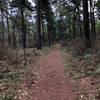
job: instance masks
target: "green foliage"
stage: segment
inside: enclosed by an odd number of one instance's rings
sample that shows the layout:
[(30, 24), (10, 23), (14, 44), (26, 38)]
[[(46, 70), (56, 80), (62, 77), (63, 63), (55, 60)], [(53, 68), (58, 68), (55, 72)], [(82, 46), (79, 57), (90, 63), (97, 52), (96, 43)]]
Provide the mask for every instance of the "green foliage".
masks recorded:
[(96, 7), (97, 5), (98, 14), (99, 20), (100, 18), (100, 0), (97, 0)]
[(100, 75), (100, 66), (95, 73), (96, 75)]
[[(95, 100), (97, 99), (93, 98), (91, 100)], [(83, 99), (81, 99), (79, 100), (85, 100)], [(90, 100), (89, 99), (85, 99), (86, 100)]]
[(15, 1), (17, 0), (12, 0), (11, 5), (12, 7), (25, 8), (23, 9), (27, 8), (29, 10), (33, 11), (33, 9), (30, 3), (26, 0), (19, 0)]
[(66, 67), (70, 67), (71, 65), (70, 64), (66, 64)]
[(65, 47), (61, 47), (61, 48), (62, 53), (66, 53), (66, 52), (70, 51), (70, 48)]
[(89, 71), (87, 72), (87, 76), (89, 76), (93, 74), (91, 73), (93, 72)]
[(82, 58), (87, 59), (88, 59), (92, 57), (91, 54), (87, 54)]
[(15, 95), (14, 93), (9, 93), (11, 94), (4, 94), (2, 95), (2, 99), (0, 100), (16, 100), (14, 99)]
[(49, 0), (45, 0), (45, 1), (46, 2), (42, 1), (42, 6), (41, 7), (44, 12), (45, 16), (44, 14), (46, 20), (50, 26), (53, 31), (55, 30), (53, 30), (55, 27), (55, 17), (51, 7), (50, 2)]
[(9, 79), (13, 81), (19, 81), (21, 76), (20, 77), (20, 73), (15, 73), (17, 74), (9, 74), (4, 77), (7, 79)]
[(97, 34), (100, 34), (100, 22), (99, 22), (96, 24), (96, 28)]
[[(85, 99), (81, 99), (79, 100), (83, 100)], [(88, 100), (90, 99), (86, 99), (84, 100)], [(91, 99), (94, 100), (96, 99)]]
[(56, 11), (62, 15), (63, 16), (67, 14), (68, 12), (68, 10), (66, 9), (57, 9)]

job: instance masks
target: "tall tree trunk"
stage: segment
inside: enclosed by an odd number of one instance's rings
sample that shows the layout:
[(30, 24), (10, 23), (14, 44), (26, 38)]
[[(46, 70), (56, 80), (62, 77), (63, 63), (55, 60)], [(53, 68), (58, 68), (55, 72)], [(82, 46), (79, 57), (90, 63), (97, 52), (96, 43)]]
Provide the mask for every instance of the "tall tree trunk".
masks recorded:
[(74, 15), (72, 19), (72, 21), (73, 25), (72, 23), (73, 34), (72, 38), (75, 38), (76, 36), (76, 24), (75, 17), (77, 16)]
[(40, 6), (40, 2), (42, 1), (38, 0), (36, 1), (37, 5), (37, 49), (41, 49), (42, 48), (41, 39), (41, 19)]
[(94, 35), (93, 24), (93, 16), (92, 12), (93, 14), (92, 4), (92, 0), (90, 0), (90, 19), (91, 31), (90, 29), (91, 34), (91, 38), (94, 39)]
[(67, 25), (69, 34), (70, 38), (72, 33), (71, 32), (70, 21), (68, 17), (67, 21)]
[(96, 39), (96, 28), (95, 25), (96, 27), (95, 19), (94, 10), (94, 6), (93, 9), (93, 29), (94, 35), (94, 39)]
[(15, 27), (15, 22), (12, 21), (13, 24), (12, 25), (13, 32), (12, 33), (12, 47), (15, 48), (16, 48), (17, 44), (16, 46), (16, 40)]
[(85, 38), (84, 41), (86, 48), (90, 48), (91, 46), (91, 42), (89, 30), (89, 19), (88, 6), (88, 0), (83, 0), (83, 13), (84, 27), (84, 34)]
[(41, 24), (42, 28), (42, 44), (45, 45), (45, 36), (44, 27), (44, 23), (43, 19)]
[(58, 27), (59, 31), (58, 29), (59, 33), (59, 40), (62, 40), (63, 29), (62, 28), (62, 21), (60, 19), (58, 22)]
[(78, 14), (78, 21), (79, 27), (80, 37), (83, 38), (82, 29), (82, 27), (80, 17), (80, 11), (79, 6), (77, 6)]
[(9, 25), (8, 14), (7, 17), (7, 25), (8, 37), (8, 45), (11, 45), (11, 40), (10, 29)]
[(21, 14), (21, 25), (22, 37), (22, 41), (24, 52), (24, 57), (25, 63), (24, 63), (26, 66), (26, 28), (24, 18), (24, 12), (22, 8), (20, 8)]
[(48, 37), (48, 41), (50, 47), (51, 45), (51, 31), (49, 23), (48, 22), (47, 27)]
[(4, 17), (2, 13), (1, 12), (1, 16), (2, 24), (2, 38), (3, 42), (5, 38), (5, 34), (4, 31), (5, 33), (4, 28)]
[(91, 29), (92, 37), (91, 35), (92, 39), (96, 39), (96, 35), (95, 24), (95, 18), (94, 13), (93, 0), (90, 0), (90, 13), (91, 25)]
[(70, 36), (71, 39), (72, 37), (72, 33), (73, 33), (72, 29), (72, 25), (71, 18), (72, 17), (68, 16), (68, 22), (69, 30), (70, 34), (69, 32)]

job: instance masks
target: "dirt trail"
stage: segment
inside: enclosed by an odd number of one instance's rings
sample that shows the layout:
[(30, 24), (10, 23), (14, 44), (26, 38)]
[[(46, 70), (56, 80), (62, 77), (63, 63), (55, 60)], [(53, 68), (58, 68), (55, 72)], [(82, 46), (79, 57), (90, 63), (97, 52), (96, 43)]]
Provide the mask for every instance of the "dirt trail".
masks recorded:
[(30, 99), (27, 100), (75, 100), (75, 96), (72, 90), (73, 87), (71, 85), (69, 79), (66, 78), (64, 74), (64, 66), (62, 62), (62, 58), (61, 57), (59, 48), (58, 47), (54, 50), (53, 51), (53, 52), (47, 56), (48, 57), (43, 58), (43, 60), (39, 62), (39, 65), (37, 71), (39, 74), (39, 78), (35, 85), (34, 86), (33, 91), (30, 95)]

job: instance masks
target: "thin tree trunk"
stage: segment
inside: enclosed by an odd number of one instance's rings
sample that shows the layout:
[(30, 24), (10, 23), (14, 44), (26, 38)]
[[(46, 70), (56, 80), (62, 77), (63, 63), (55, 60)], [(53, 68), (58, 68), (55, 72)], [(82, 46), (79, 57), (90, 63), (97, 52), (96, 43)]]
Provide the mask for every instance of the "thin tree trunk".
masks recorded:
[(8, 37), (8, 43), (9, 47), (11, 44), (11, 40), (10, 29), (9, 25), (8, 14), (7, 16), (7, 25)]
[(12, 47), (15, 48), (16, 48), (16, 41), (15, 28), (15, 23), (12, 21), (13, 22), (12, 27), (13, 30), (12, 35), (12, 41), (13, 39), (12, 43)]
[(44, 24), (43, 19), (41, 24), (42, 26), (42, 44), (46, 45), (45, 44), (45, 37), (44, 32), (45, 34), (44, 29)]
[(71, 29), (69, 17), (68, 16), (67, 22), (69, 34), (70, 38), (72, 33), (71, 30)]
[(73, 19), (72, 24), (73, 22), (72, 26), (73, 32), (73, 36), (71, 37), (75, 38), (76, 36), (76, 25), (75, 20), (75, 16), (74, 14)]
[(71, 18), (72, 17), (68, 16), (68, 20), (70, 33), (70, 37), (72, 38), (72, 33), (73, 33), (72, 29), (72, 25)]
[(3, 42), (5, 38), (4, 29), (4, 18), (2, 14), (1, 13), (2, 25), (2, 38)]

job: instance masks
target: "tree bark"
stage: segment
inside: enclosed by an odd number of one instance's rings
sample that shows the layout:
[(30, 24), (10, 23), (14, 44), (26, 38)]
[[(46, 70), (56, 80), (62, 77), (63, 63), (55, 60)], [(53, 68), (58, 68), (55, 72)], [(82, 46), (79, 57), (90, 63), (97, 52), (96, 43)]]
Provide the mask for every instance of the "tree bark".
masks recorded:
[(42, 1), (38, 0), (36, 1), (37, 7), (37, 49), (41, 49), (42, 48), (41, 39), (41, 19), (40, 6), (40, 2)]
[(22, 8), (20, 8), (21, 14), (21, 27), (22, 37), (22, 41), (24, 52), (24, 57), (25, 63), (24, 63), (26, 66), (26, 28), (24, 18), (24, 13)]
[(7, 16), (7, 25), (8, 37), (8, 43), (9, 47), (11, 44), (11, 40), (10, 29), (9, 25), (8, 14)]
[(80, 11), (79, 6), (77, 6), (78, 14), (78, 21), (79, 27), (80, 37), (83, 38), (82, 29), (82, 27), (80, 17)]
[(2, 13), (1, 14), (2, 25), (2, 39), (4, 42), (5, 37), (4, 28), (4, 17)]
[(90, 48), (91, 46), (91, 42), (89, 30), (89, 19), (88, 6), (88, 0), (83, 0), (83, 15), (84, 29), (84, 34), (85, 38), (84, 41), (86, 48)]

